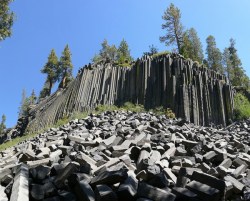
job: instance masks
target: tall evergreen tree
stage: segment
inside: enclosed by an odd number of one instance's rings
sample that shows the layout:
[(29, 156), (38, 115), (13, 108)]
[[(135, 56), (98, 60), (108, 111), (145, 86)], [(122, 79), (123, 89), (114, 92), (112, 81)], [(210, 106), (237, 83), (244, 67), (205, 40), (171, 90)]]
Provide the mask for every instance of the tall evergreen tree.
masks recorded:
[(160, 41), (165, 43), (166, 45), (167, 46), (175, 44), (177, 45), (178, 51), (180, 54), (183, 38), (183, 27), (180, 20), (181, 18), (181, 14), (180, 10), (177, 7), (176, 8), (172, 2), (170, 5), (164, 13), (165, 14), (161, 18), (165, 21), (163, 25), (162, 23), (162, 29), (166, 29), (167, 33), (164, 36), (160, 37)]
[(28, 114), (29, 107), (30, 103), (29, 99), (26, 95), (26, 91), (24, 88), (22, 91), (22, 97), (21, 104), (19, 108), (19, 118), (25, 116), (29, 115)]
[(204, 57), (202, 47), (202, 43), (201, 45), (200, 39), (195, 29), (193, 28), (190, 29), (184, 32), (183, 37), (183, 43), (181, 49), (181, 53), (184, 57), (192, 59), (193, 61), (197, 61), (201, 63), (203, 62)]
[(238, 56), (236, 47), (235, 46), (235, 40), (231, 38), (229, 47), (227, 49), (227, 58), (224, 58), (224, 60), (227, 59), (226, 67), (227, 71), (227, 74), (229, 74), (229, 78), (231, 82), (234, 86), (241, 86), (247, 89), (249, 88), (249, 79), (247, 75), (245, 74), (245, 70), (243, 69), (241, 61)]
[(130, 63), (132, 60), (132, 56), (131, 58), (129, 47), (127, 42), (123, 39), (120, 44), (118, 48), (118, 63), (122, 63), (120, 64), (126, 63)]
[(144, 52), (143, 55), (150, 55), (151, 56), (158, 53), (158, 48), (152, 44), (152, 45), (149, 46), (149, 51), (148, 52)]
[(222, 55), (223, 55), (223, 59), (222, 60), (224, 68), (224, 70), (225, 74), (230, 81), (231, 81), (232, 68), (232, 64), (230, 60), (230, 53), (228, 48), (225, 48)]
[(100, 54), (95, 55), (93, 59), (91, 60), (95, 63), (101, 62), (114, 63), (116, 60), (117, 62), (118, 55), (118, 51), (115, 45), (109, 45), (107, 40), (105, 39), (102, 43), (101, 45), (102, 47), (99, 53)]
[(62, 56), (60, 57), (59, 66), (59, 76), (60, 82), (59, 87), (61, 88), (65, 88), (72, 78), (72, 74), (73, 66), (71, 59), (71, 53), (68, 45), (66, 45), (63, 52), (62, 51)]
[(153, 55), (158, 53), (158, 48), (152, 44), (152, 45), (149, 46), (149, 52), (152, 56)]
[(33, 88), (30, 98), (30, 104), (32, 105), (36, 104), (36, 100), (37, 98), (34, 90)]
[(50, 85), (48, 80), (46, 80), (42, 89), (40, 92), (39, 97), (39, 101), (47, 96), (51, 95), (50, 94), (49, 85)]
[(14, 13), (10, 11), (9, 6), (9, 4), (13, 1), (11, 0), (1, 0), (0, 5), (0, 41), (4, 40), (6, 38), (11, 36), (12, 30), (11, 30), (13, 23), (14, 17)]
[(6, 123), (6, 117), (3, 113), (0, 124), (0, 135), (3, 134), (3, 133), (6, 128), (5, 121)]
[(54, 49), (52, 49), (47, 62), (41, 71), (43, 73), (47, 74), (47, 76), (46, 80), (48, 83), (49, 84), (47, 92), (48, 94), (45, 95), (49, 95), (51, 94), (51, 90), (54, 84), (59, 78), (59, 73), (58, 58), (56, 54)]
[(216, 43), (215, 38), (211, 35), (209, 36), (208, 36), (206, 40), (207, 44), (206, 52), (207, 56), (207, 63), (209, 68), (219, 72), (219, 73), (223, 73), (224, 71), (222, 64), (222, 54), (219, 49), (219, 48), (216, 47)]

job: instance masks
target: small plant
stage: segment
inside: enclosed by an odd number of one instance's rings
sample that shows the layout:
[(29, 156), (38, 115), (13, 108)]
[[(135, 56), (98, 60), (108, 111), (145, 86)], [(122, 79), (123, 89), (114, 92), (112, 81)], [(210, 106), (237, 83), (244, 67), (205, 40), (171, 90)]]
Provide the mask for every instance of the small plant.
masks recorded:
[(240, 93), (236, 93), (235, 97), (234, 98), (234, 118), (235, 120), (239, 120), (246, 119), (250, 117), (250, 103), (248, 99), (244, 95)]
[(70, 120), (68, 116), (64, 116), (63, 118), (58, 120), (55, 125), (55, 127), (59, 127), (65, 124), (67, 124)]
[(158, 57), (163, 55), (167, 55), (171, 53), (168, 51), (162, 51), (164, 52), (160, 52), (152, 55), (153, 58)]
[(98, 105), (95, 109), (96, 113), (101, 113), (105, 111), (111, 111), (118, 110), (118, 107), (114, 105)]
[(175, 118), (175, 113), (169, 108), (167, 108), (166, 111), (165, 115), (169, 118)]
[(144, 112), (145, 110), (143, 106), (143, 105), (138, 104), (134, 104), (130, 102), (126, 102), (122, 107), (121, 105), (121, 109), (128, 110), (130, 111), (139, 113), (140, 112)]
[(86, 112), (75, 112), (70, 116), (69, 120), (79, 119), (83, 119), (87, 117), (88, 115), (88, 113)]
[(158, 115), (164, 115), (165, 114), (165, 110), (163, 106), (158, 106), (160, 107), (157, 107), (154, 109), (153, 110), (154, 113)]

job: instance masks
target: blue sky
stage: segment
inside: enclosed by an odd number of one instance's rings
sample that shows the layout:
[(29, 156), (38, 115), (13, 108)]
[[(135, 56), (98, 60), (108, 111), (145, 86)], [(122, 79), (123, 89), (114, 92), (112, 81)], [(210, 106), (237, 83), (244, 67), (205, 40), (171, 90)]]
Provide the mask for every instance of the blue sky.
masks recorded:
[(205, 41), (207, 36), (211, 34), (216, 38), (217, 45), (221, 51), (228, 46), (230, 37), (236, 39), (236, 47), (245, 69), (248, 75), (250, 75), (250, 62), (249, 58), (250, 50), (250, 29), (249, 25), (250, 19), (250, 0), (211, 0), (207, 1), (195, 0), (173, 0), (175, 1), (161, 0), (97, 0), (93, 1), (81, 0), (34, 0), (36, 1), (24, 0), (20, 1), (16, 0), (11, 5), (12, 10), (16, 13), (16, 20), (13, 27), (13, 36), (0, 43), (0, 115), (4, 113), (7, 117), (7, 126), (12, 126), (16, 123), (18, 110), (21, 100), (22, 89), (26, 89), (28, 96), (33, 88), (38, 95), (45, 80), (45, 75), (40, 73), (40, 69), (43, 67), (52, 48), (56, 50), (57, 55), (59, 58), (65, 45), (69, 44), (72, 54), (72, 60), (74, 67), (74, 75), (76, 75), (77, 70), (83, 66), (89, 63), (94, 54), (99, 52), (101, 42), (106, 38), (110, 44), (118, 45), (123, 38), (127, 41), (130, 47), (132, 56), (136, 58), (141, 56), (143, 52), (148, 51), (148, 46), (154, 44), (160, 51), (172, 49), (159, 42), (159, 37), (165, 33), (160, 27), (163, 22), (161, 17), (164, 11), (171, 2), (181, 9), (182, 17), (182, 22), (185, 28), (195, 27), (203, 44), (204, 51), (206, 46)]

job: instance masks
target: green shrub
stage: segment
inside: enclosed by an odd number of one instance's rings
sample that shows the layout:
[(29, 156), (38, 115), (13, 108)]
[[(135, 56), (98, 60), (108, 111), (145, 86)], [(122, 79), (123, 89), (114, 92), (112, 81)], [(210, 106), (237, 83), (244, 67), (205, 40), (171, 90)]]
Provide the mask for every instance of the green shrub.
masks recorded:
[(139, 112), (144, 112), (145, 110), (143, 105), (138, 104), (134, 104), (130, 102), (126, 102), (122, 107), (121, 105), (121, 109), (126, 110), (128, 110), (134, 112), (141, 113)]
[(88, 113), (86, 112), (74, 112), (71, 116), (70, 114), (69, 120), (82, 119), (86, 118), (88, 115)]
[(58, 127), (59, 127), (63, 125), (68, 123), (70, 121), (69, 117), (65, 116), (63, 118), (58, 120), (56, 124), (53, 126)]
[(118, 110), (118, 107), (114, 105), (98, 105), (95, 109), (95, 110), (97, 113), (101, 113), (107, 111), (111, 111)]
[(175, 113), (169, 108), (167, 108), (166, 111), (165, 115), (169, 118), (175, 118)]
[(165, 114), (165, 110), (163, 106), (160, 106), (155, 108), (151, 111), (154, 113), (158, 115), (164, 115)]
[(164, 52), (160, 52), (152, 55), (153, 58), (158, 57), (164, 55), (170, 54), (172, 52), (166, 51), (162, 51)]
[(234, 118), (235, 120), (239, 120), (246, 119), (250, 117), (250, 103), (248, 99), (242, 94), (240, 93), (236, 93), (235, 97), (234, 98)]

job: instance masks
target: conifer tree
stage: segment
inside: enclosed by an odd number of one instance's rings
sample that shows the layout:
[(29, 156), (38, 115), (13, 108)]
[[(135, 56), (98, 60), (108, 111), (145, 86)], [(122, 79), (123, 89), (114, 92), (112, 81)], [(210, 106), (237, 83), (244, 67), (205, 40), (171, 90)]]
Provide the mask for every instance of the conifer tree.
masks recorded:
[(13, 1), (11, 0), (2, 0), (0, 3), (0, 41), (4, 40), (6, 38), (11, 36), (12, 30), (11, 30), (13, 23), (14, 17), (14, 13), (10, 11), (9, 6), (9, 4)]
[(26, 91), (24, 88), (22, 91), (22, 97), (21, 104), (19, 108), (19, 118), (25, 116), (29, 115), (28, 114), (28, 109), (30, 104), (29, 99), (26, 95)]
[(158, 48), (152, 44), (152, 45), (149, 46), (149, 51), (151, 55), (157, 54), (158, 52)]
[(230, 59), (230, 53), (228, 48), (225, 48), (222, 55), (223, 56), (222, 60), (224, 68), (225, 75), (226, 75), (229, 80), (231, 80), (232, 69), (232, 65)]
[(32, 105), (36, 104), (36, 100), (37, 98), (34, 90), (33, 88), (31, 95), (29, 99), (30, 99), (30, 104)]
[(41, 71), (42, 73), (47, 74), (47, 76), (46, 80), (48, 83), (49, 84), (47, 92), (46, 96), (51, 94), (51, 90), (54, 84), (59, 78), (59, 72), (58, 59), (54, 49), (52, 49), (47, 62)]
[(118, 48), (118, 62), (119, 64), (130, 63), (132, 60), (132, 56), (131, 58), (129, 47), (127, 42), (123, 39), (120, 44)]
[(184, 32), (183, 37), (183, 43), (181, 49), (181, 53), (184, 57), (192, 59), (193, 61), (197, 61), (200, 63), (202, 63), (204, 58), (202, 47), (202, 45), (199, 38), (197, 33), (195, 29), (193, 28), (190, 29)]
[(222, 55), (220, 51), (216, 46), (216, 42), (214, 37), (211, 35), (209, 36), (208, 36), (206, 40), (207, 44), (206, 52), (207, 56), (207, 63), (209, 68), (219, 72), (219, 73), (223, 73), (224, 71), (222, 64)]
[(227, 75), (233, 86), (241, 86), (248, 90), (249, 87), (249, 79), (247, 75), (245, 74), (245, 70), (243, 69), (241, 61), (239, 57), (238, 58), (237, 50), (235, 46), (235, 40), (231, 38), (229, 47), (225, 50), (224, 51), (224, 63)]
[(93, 59), (91, 60), (95, 63), (103, 62), (110, 63), (115, 63), (113, 62), (117, 61), (118, 55), (118, 51), (115, 45), (109, 45), (107, 40), (105, 38), (101, 45), (102, 47), (99, 53), (100, 54), (95, 55)]
[(59, 64), (59, 68), (58, 72), (60, 84), (59, 83), (59, 88), (65, 88), (72, 78), (72, 74), (73, 66), (71, 59), (71, 53), (68, 45), (66, 45), (63, 52), (62, 51), (62, 56), (60, 58)]
[(28, 98), (26, 95), (26, 91), (27, 90), (23, 89), (22, 94), (22, 98), (21, 103), (19, 109), (19, 113), (18, 117), (20, 118), (28, 115), (29, 114), (30, 106), (35, 104), (36, 102), (36, 96), (34, 90), (32, 92), (30, 96)]
[(163, 17), (161, 18), (165, 21), (163, 25), (162, 23), (162, 29), (166, 29), (166, 33), (167, 32), (164, 36), (160, 37), (160, 41), (165, 43), (167, 45), (165, 46), (173, 45), (173, 44), (177, 45), (178, 51), (180, 54), (183, 38), (183, 27), (180, 20), (181, 20), (181, 14), (180, 10), (177, 7), (176, 8), (172, 2), (170, 5), (164, 13)]
[(6, 123), (6, 117), (3, 113), (0, 124), (0, 134), (2, 134), (6, 128), (5, 121)]
[(49, 96), (50, 95), (49, 90), (49, 82), (50, 81), (46, 80), (42, 89), (40, 92), (39, 99), (39, 101), (47, 96)]
[(152, 45), (149, 46), (149, 51), (148, 52), (144, 52), (143, 55), (150, 55), (151, 56), (158, 53), (158, 48), (152, 44)]

